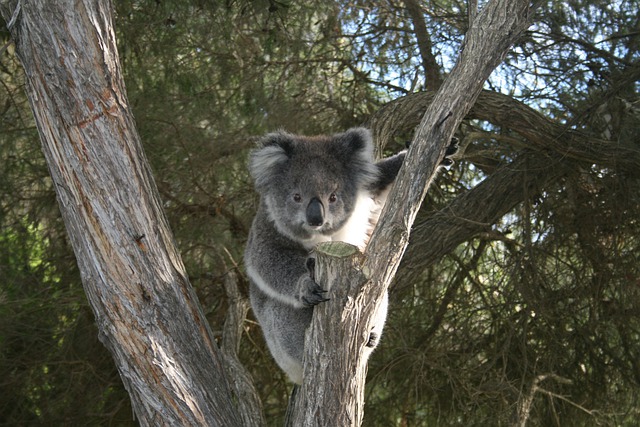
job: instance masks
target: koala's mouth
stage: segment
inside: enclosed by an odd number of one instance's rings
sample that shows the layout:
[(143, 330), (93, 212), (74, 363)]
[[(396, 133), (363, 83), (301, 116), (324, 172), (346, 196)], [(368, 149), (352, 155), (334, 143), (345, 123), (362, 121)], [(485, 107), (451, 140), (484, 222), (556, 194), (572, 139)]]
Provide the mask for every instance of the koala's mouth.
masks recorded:
[(320, 234), (324, 235), (331, 234), (333, 230), (331, 224), (327, 222), (322, 223), (324, 224), (318, 225), (313, 225), (309, 224), (305, 221), (302, 225), (303, 229), (311, 234)]

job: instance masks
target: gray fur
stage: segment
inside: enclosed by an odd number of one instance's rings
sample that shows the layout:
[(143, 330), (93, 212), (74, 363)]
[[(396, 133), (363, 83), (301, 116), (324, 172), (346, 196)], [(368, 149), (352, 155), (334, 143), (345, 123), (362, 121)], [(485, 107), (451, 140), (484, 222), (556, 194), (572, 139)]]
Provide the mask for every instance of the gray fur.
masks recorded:
[[(266, 135), (260, 142), (260, 147), (251, 153), (249, 169), (261, 198), (259, 208), (250, 231), (244, 258), (247, 273), (250, 280), (250, 295), (253, 310), (263, 330), (267, 344), (275, 360), (294, 383), (302, 383), (302, 358), (305, 332), (310, 323), (314, 306), (326, 300), (326, 294), (313, 279), (313, 262), (308, 262), (311, 250), (320, 242), (336, 240), (345, 241), (364, 249), (372, 227), (377, 219), (383, 200), (378, 200), (395, 178), (404, 158), (404, 152), (377, 163), (373, 161), (373, 147), (370, 132), (363, 128), (355, 128), (343, 133), (330, 136), (308, 137), (279, 132)], [(382, 332), (387, 310), (385, 297), (369, 345), (373, 349)]]

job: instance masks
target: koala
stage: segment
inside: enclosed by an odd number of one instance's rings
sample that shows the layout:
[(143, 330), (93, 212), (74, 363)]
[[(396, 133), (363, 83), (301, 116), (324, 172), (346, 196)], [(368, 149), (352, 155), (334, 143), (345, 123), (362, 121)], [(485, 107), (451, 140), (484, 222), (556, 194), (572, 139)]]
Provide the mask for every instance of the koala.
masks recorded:
[[(268, 134), (260, 140), (259, 147), (250, 154), (249, 170), (261, 200), (249, 234), (244, 256), (246, 271), (250, 281), (250, 298), (253, 311), (262, 328), (269, 349), (277, 363), (294, 383), (302, 384), (302, 361), (306, 328), (310, 325), (314, 306), (326, 301), (326, 291), (315, 282), (313, 250), (318, 243), (330, 241), (342, 241), (364, 249), (384, 204), (388, 190), (395, 179), (405, 157), (405, 151), (375, 163), (373, 157), (373, 145), (370, 131), (363, 128), (354, 128), (345, 132), (329, 136), (306, 137), (282, 132)], [(386, 317), (388, 298), (386, 294), (378, 313), (367, 347), (372, 351), (381, 335)]]

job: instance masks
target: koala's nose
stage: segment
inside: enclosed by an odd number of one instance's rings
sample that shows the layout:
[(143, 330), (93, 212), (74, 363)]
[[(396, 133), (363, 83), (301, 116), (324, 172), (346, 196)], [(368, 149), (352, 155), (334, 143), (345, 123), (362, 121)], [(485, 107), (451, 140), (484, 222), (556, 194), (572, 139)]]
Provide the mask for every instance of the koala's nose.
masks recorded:
[(312, 198), (309, 203), (307, 207), (306, 212), (307, 223), (311, 226), (317, 227), (322, 225), (324, 221), (324, 208), (322, 202), (317, 198)]

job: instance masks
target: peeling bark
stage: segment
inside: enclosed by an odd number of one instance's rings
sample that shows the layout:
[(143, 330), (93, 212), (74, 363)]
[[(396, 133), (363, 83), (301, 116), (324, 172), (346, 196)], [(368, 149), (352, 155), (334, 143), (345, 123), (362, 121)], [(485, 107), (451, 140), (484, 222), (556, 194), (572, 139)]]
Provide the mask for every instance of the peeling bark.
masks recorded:
[(135, 414), (141, 425), (208, 425), (237, 426), (241, 425), (218, 349), (189, 281), (172, 236), (131, 115), (121, 74), (112, 22), (112, 5), (110, 1), (88, 0), (2, 2), (0, 7), (16, 45), (16, 52), (25, 70), (28, 95), (67, 231), (76, 256), (86, 294), (96, 318), (101, 340), (112, 353), (124, 384), (131, 397)]

